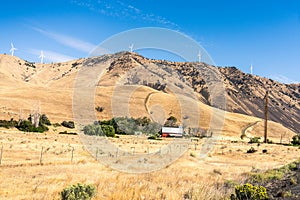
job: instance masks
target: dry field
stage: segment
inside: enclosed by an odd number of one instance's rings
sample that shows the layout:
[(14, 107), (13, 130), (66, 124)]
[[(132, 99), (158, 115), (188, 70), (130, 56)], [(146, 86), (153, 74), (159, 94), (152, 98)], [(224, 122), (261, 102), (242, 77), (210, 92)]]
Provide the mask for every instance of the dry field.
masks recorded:
[[(47, 134), (35, 133), (25, 133), (14, 130), (0, 129), (0, 142), (3, 146), (3, 155), (0, 170), (1, 179), (0, 184), (0, 199), (60, 199), (59, 192), (66, 186), (80, 182), (93, 184), (97, 186), (97, 199), (183, 199), (184, 195), (191, 195), (196, 199), (219, 199), (232, 191), (222, 188), (222, 183), (227, 180), (243, 181), (244, 173), (256, 169), (265, 170), (280, 166), (299, 158), (300, 148), (271, 144), (263, 144), (259, 147), (255, 144), (251, 145), (237, 138), (235, 143), (225, 139), (218, 141), (214, 148), (205, 159), (199, 159), (201, 145), (206, 139), (199, 140), (198, 145), (191, 144), (187, 152), (175, 162), (167, 167), (151, 173), (135, 174), (116, 171), (95, 160), (85, 149), (77, 135), (61, 135), (57, 133), (63, 128), (52, 128)], [(168, 140), (156, 141), (148, 140), (142, 137), (130, 136), (119, 137), (110, 139), (110, 141), (129, 151), (133, 145), (137, 153), (145, 153), (146, 147), (150, 147), (150, 152), (155, 151), (170, 141)], [(258, 148), (258, 152), (251, 154), (245, 153), (251, 146)], [(268, 154), (262, 154), (262, 149), (268, 149)], [(43, 147), (42, 163), (40, 163), (40, 155)]]

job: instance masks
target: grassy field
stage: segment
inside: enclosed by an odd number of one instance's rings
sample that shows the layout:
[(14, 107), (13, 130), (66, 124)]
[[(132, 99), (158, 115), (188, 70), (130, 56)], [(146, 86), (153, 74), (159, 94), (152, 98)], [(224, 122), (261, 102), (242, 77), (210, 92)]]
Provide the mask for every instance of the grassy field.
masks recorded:
[[(61, 190), (70, 184), (83, 183), (94, 184), (97, 188), (97, 194), (96, 199), (181, 199), (185, 198), (200, 199), (220, 199), (227, 196), (232, 192), (232, 188), (227, 190), (223, 185), (226, 180), (242, 181), (245, 173), (255, 169), (266, 170), (281, 166), (298, 158), (300, 150), (299, 148), (272, 144), (263, 144), (259, 146), (239, 140), (233, 142), (225, 139), (219, 140), (212, 152), (204, 159), (199, 158), (201, 145), (206, 139), (199, 140), (196, 150), (192, 143), (186, 153), (174, 163), (165, 168), (151, 173), (139, 174), (126, 173), (114, 170), (95, 160), (85, 149), (77, 135), (62, 135), (57, 133), (63, 128), (52, 128), (47, 134), (35, 133), (25, 133), (14, 130), (0, 129), (0, 142), (3, 146), (3, 151), (0, 174), (1, 178), (0, 185), (0, 199), (59, 199)], [(150, 146), (150, 151), (154, 151), (169, 142), (168, 140), (152, 141), (142, 137), (137, 139), (136, 136), (119, 137), (121, 138), (113, 138), (109, 140), (125, 150), (129, 150), (134, 145), (137, 152), (144, 152), (146, 146)], [(253, 154), (247, 154), (246, 151), (252, 146), (259, 150)], [(268, 154), (262, 154), (262, 149), (268, 149)], [(42, 148), (43, 150), (42, 160), (40, 164)]]

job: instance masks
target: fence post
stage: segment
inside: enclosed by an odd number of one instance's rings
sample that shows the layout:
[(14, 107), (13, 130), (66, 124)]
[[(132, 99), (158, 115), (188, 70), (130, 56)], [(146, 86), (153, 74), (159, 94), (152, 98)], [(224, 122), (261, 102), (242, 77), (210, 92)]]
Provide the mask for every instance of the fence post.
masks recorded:
[(0, 161), (0, 166), (2, 162), (3, 147), (3, 144), (1, 148)]
[(43, 154), (43, 147), (42, 147), (40, 155), (40, 164), (42, 164)]
[(118, 157), (118, 153), (119, 149), (117, 147), (116, 152), (116, 159)]
[(73, 159), (74, 147), (72, 147), (71, 159), (71, 163), (73, 163)]
[(132, 155), (136, 154), (135, 153), (135, 147), (131, 147)]
[(98, 161), (98, 148), (97, 146), (96, 153), (96, 161)]

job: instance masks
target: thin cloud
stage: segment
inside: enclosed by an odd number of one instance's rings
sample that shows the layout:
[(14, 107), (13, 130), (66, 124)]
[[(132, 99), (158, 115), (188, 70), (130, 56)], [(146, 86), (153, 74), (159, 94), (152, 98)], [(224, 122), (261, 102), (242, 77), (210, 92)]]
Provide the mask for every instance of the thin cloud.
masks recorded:
[[(45, 57), (44, 61), (47, 62), (64, 62), (76, 59), (76, 58), (66, 55), (51, 51), (43, 50), (44, 55)], [(40, 55), (41, 51), (36, 49), (29, 49), (28, 52), (32, 54), (37, 56), (37, 60), (39, 55)]]
[(85, 7), (92, 11), (108, 16), (113, 17), (132, 20), (137, 20), (160, 24), (166, 27), (175, 29), (179, 29), (179, 26), (171, 21), (161, 16), (156, 15), (151, 13), (147, 13), (136, 7), (130, 4), (126, 4), (123, 2), (118, 0), (116, 1), (101, 0), (95, 1), (90, 1), (73, 0), (71, 2), (79, 6)]
[(283, 75), (272, 75), (269, 77), (279, 82), (287, 84), (298, 83), (299, 83), (299, 82), (289, 78)]
[(39, 28), (33, 27), (32, 26), (33, 30), (34, 30), (56, 41), (64, 45), (80, 51), (88, 53), (96, 47), (96, 46), (88, 42), (83, 41), (72, 37), (60, 34), (47, 31)]

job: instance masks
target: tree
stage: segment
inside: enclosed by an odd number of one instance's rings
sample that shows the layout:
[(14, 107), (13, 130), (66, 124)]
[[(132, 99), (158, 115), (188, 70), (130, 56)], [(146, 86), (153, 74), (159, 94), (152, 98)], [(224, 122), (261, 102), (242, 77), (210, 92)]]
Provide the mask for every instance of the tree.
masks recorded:
[(177, 123), (177, 120), (174, 116), (170, 116), (165, 123), (164, 126), (171, 127), (177, 127), (179, 126), (175, 123)]

